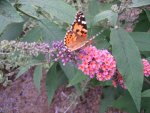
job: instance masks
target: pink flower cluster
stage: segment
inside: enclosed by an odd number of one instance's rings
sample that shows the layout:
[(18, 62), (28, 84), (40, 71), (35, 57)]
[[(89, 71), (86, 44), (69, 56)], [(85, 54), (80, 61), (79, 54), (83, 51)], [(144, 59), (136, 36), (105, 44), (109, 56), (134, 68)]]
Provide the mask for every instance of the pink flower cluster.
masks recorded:
[(97, 80), (102, 81), (110, 80), (113, 76), (115, 71), (116, 71), (116, 62), (113, 56), (106, 50), (99, 50), (94, 46), (89, 46), (85, 48), (79, 52), (79, 59), (81, 60), (81, 64), (78, 65), (78, 69), (79, 69), (84, 72), (84, 74), (88, 75), (88, 77), (89, 75), (91, 79), (92, 78), (96, 75)]
[(148, 60), (144, 59), (142, 59), (142, 61), (144, 68), (144, 76), (148, 77), (149, 75), (150, 77), (150, 62), (149, 64)]

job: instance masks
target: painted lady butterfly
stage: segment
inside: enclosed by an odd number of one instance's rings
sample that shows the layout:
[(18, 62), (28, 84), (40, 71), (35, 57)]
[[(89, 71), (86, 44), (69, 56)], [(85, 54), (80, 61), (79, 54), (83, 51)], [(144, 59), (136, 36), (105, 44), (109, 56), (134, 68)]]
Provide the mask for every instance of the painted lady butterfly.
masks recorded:
[(68, 30), (65, 36), (64, 41), (64, 45), (68, 48), (70, 52), (73, 51), (77, 50), (83, 47), (92, 41), (93, 38), (96, 38), (94, 37), (88, 40), (87, 38), (87, 34), (88, 30), (87, 32), (87, 27), (84, 14), (80, 11), (78, 12), (77, 13), (75, 19), (70, 29), (71, 30)]

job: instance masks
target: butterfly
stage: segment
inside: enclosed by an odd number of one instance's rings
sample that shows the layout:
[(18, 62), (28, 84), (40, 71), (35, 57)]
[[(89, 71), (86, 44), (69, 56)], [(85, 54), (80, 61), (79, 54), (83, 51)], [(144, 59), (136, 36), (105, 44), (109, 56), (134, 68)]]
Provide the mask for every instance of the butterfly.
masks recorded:
[(78, 11), (75, 17), (75, 19), (71, 27), (66, 33), (64, 40), (64, 44), (70, 52), (77, 50), (87, 45), (89, 45), (90, 42), (91, 44), (91, 42), (95, 37), (92, 38), (88, 40), (87, 36), (88, 38), (87, 32), (88, 34), (87, 26), (86, 24), (85, 17), (82, 11)]

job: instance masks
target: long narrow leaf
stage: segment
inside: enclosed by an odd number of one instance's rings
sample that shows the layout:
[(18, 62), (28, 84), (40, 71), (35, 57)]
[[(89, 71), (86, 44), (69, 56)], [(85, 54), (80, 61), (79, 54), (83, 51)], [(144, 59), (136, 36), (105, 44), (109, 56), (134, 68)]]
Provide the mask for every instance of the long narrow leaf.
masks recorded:
[(40, 65), (36, 66), (36, 67), (34, 71), (34, 76), (33, 77), (34, 83), (39, 92), (40, 92), (40, 85), (42, 77), (42, 67), (43, 66)]
[(129, 34), (122, 29), (121, 28), (117, 30), (116, 29), (112, 29), (111, 32), (111, 36), (110, 40), (112, 47), (112, 52), (116, 59), (117, 63), (118, 70), (119, 70), (123, 77), (125, 82), (125, 84), (131, 95), (135, 103), (137, 110), (140, 111), (141, 95), (142, 86), (143, 82), (143, 69), (141, 61), (140, 52), (139, 54), (138, 48), (137, 48), (135, 43)]
[(62, 70), (58, 64), (59, 63), (54, 63), (49, 70), (46, 77), (46, 87), (48, 98), (48, 103), (50, 104), (52, 100), (56, 90), (58, 87), (66, 82), (66, 78), (63, 71)]

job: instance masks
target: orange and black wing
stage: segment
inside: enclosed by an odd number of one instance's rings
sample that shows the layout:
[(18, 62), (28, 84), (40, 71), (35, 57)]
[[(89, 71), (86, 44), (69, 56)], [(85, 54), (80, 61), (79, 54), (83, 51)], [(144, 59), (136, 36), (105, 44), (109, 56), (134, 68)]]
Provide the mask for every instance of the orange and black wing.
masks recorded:
[(64, 43), (67, 48), (71, 51), (74, 51), (84, 46), (87, 41), (87, 27), (84, 14), (80, 11), (78, 12), (77, 13), (75, 19), (69, 31), (68, 30), (64, 39)]

